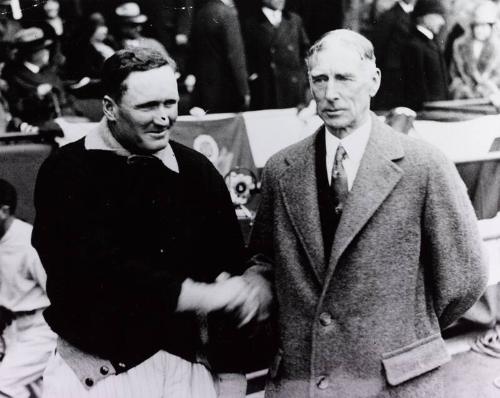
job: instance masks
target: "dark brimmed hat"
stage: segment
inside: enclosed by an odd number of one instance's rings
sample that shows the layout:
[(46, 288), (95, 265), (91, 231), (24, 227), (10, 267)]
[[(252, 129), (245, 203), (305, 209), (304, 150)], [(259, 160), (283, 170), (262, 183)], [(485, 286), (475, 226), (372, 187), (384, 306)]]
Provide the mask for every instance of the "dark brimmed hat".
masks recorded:
[(445, 16), (446, 10), (444, 6), (440, 0), (417, 0), (412, 15), (414, 18), (430, 14), (437, 14)]
[(140, 8), (138, 4), (133, 2), (128, 2), (122, 4), (115, 9), (115, 13), (119, 18), (119, 22), (123, 23), (140, 24), (145, 23), (148, 19), (146, 15), (141, 14)]
[(20, 51), (29, 52), (35, 52), (41, 49), (49, 47), (53, 42), (52, 40), (45, 38), (43, 30), (39, 28), (35, 27), (30, 27), (32, 28), (23, 29), (17, 32), (14, 36), (14, 44)]

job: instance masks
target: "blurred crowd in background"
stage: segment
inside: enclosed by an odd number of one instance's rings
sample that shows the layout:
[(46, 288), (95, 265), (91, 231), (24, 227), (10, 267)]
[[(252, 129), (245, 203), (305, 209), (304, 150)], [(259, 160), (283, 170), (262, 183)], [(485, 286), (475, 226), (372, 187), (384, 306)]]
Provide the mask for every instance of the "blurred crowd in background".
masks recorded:
[(145, 0), (136, 3), (119, 0), (0, 0), (0, 131), (18, 131), (29, 132), (59, 130), (53, 119), (61, 116), (86, 118), (95, 121), (101, 117), (99, 73), (103, 61), (118, 49), (137, 46), (151, 47), (172, 57), (177, 63), (181, 98), (179, 113), (216, 113), (307, 106), (310, 100), (304, 57), (309, 46), (326, 32), (338, 28), (349, 28), (360, 32), (373, 41), (378, 65), (382, 71), (382, 85), (372, 108), (382, 112), (402, 105), (418, 111), (426, 101), (454, 99), (497, 98), (500, 85), (499, 31), (496, 26), (499, 4), (489, 0), (164, 0)]

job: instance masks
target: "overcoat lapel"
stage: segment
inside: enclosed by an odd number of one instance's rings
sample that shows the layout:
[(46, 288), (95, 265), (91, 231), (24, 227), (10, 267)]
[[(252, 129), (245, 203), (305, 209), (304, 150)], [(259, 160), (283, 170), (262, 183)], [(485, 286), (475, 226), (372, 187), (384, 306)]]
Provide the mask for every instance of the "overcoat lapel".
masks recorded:
[(336, 232), (324, 285), (327, 286), (332, 276), (339, 259), (348, 246), (395, 187), (403, 174), (403, 170), (392, 161), (404, 157), (404, 150), (392, 131), (375, 117), (372, 117), (372, 131), (352, 188), (349, 194)]
[(324, 263), (324, 246), (321, 230), (321, 226), (315, 165), (316, 152), (314, 143), (318, 132), (309, 137), (307, 143), (295, 154), (293, 159), (288, 159), (290, 165), (286, 170), (280, 180), (280, 186), (284, 204), (299, 239), (305, 250), (314, 273), (319, 284), (322, 285), (325, 266)]

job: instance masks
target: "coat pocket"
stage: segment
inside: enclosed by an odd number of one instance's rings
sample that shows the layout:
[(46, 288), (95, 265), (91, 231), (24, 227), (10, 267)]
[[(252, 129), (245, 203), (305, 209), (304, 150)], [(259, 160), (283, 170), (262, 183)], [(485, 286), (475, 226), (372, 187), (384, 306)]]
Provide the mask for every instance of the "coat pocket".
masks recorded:
[(440, 334), (439, 333), (416, 341), (411, 344), (384, 354), (382, 361), (385, 371), (387, 381), (391, 386), (395, 386), (428, 372), (442, 365), (451, 360), (450, 355)]

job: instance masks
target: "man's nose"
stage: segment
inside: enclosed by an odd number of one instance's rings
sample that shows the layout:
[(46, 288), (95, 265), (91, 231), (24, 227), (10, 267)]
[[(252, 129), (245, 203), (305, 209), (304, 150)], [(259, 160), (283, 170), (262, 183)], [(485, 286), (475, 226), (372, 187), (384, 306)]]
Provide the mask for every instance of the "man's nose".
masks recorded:
[(154, 123), (163, 127), (169, 127), (171, 123), (168, 111), (166, 107), (162, 105), (163, 106), (159, 106), (155, 113), (153, 120)]
[(338, 85), (333, 79), (329, 79), (327, 83), (325, 95), (326, 99), (330, 101), (334, 101), (339, 99), (339, 96)]

